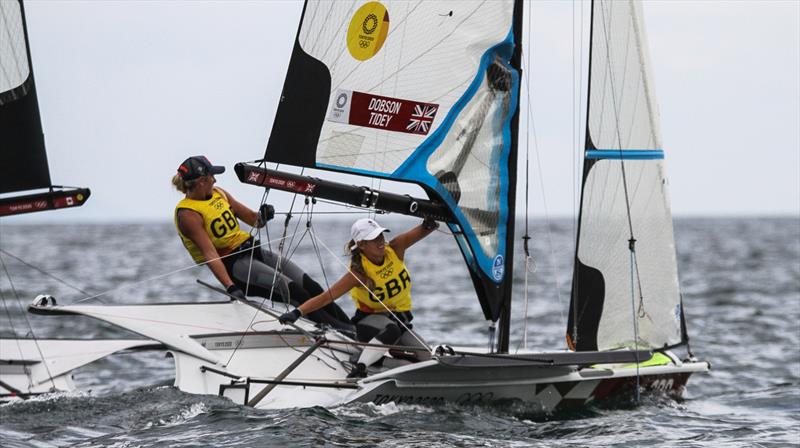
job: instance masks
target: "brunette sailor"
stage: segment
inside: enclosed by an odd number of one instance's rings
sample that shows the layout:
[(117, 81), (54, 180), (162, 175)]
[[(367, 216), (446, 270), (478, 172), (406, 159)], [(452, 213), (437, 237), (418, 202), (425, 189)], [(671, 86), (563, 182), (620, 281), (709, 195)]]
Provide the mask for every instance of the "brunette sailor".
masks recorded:
[[(206, 264), (230, 295), (243, 299), (248, 294), (299, 305), (312, 296), (322, 292), (321, 286), (292, 262), (285, 259), (280, 261), (280, 268), (275, 272), (279, 257), (259, 245), (250, 234), (239, 227), (239, 218), (253, 228), (263, 228), (274, 216), (273, 205), (263, 204), (257, 213), (239, 202), (221, 188), (215, 186), (216, 180), (214, 176), (225, 171), (224, 166), (215, 166), (204, 156), (194, 156), (188, 158), (181, 164), (172, 180), (174, 186), (186, 195), (175, 207), (175, 224), (184, 246), (197, 264)], [(309, 317), (315, 321), (340, 327), (348, 320), (346, 315), (337, 305), (333, 304)], [(252, 258), (250, 249), (256, 246)]]
[[(403, 261), (406, 250), (414, 244), (427, 236), (437, 228), (437, 222), (428, 220), (406, 232), (399, 235), (386, 244), (384, 233), (390, 231), (371, 219), (359, 219), (351, 226), (351, 239), (347, 247), (351, 255), (350, 270), (326, 291), (314, 297), (295, 309), (282, 315), (279, 319), (281, 323), (295, 322), (299, 318), (331, 303), (349, 291), (357, 307), (352, 322), (356, 324), (357, 337), (360, 341), (381, 344), (424, 347), (422, 339), (411, 331), (412, 325), (411, 276)], [(380, 359), (387, 353), (387, 348), (367, 346), (362, 352), (351, 376), (366, 376), (366, 368)], [(417, 353), (418, 358), (425, 357), (426, 350)]]

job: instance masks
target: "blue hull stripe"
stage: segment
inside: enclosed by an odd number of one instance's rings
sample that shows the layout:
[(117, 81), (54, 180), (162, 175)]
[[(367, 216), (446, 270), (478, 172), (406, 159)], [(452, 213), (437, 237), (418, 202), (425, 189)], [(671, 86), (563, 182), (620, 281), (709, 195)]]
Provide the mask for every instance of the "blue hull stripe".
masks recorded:
[(662, 159), (664, 158), (664, 154), (663, 150), (587, 150), (585, 153), (585, 159), (592, 159), (639, 160), (647, 160)]

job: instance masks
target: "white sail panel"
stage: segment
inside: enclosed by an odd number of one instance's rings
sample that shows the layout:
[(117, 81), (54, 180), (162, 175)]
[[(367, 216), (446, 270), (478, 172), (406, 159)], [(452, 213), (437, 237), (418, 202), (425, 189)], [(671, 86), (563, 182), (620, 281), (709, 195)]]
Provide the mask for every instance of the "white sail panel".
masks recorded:
[(636, 241), (636, 259), (638, 267), (638, 277), (635, 266), (633, 273), (628, 241), (630, 237), (620, 160), (598, 160), (591, 168), (585, 182), (578, 257), (580, 262), (601, 272), (604, 280), (604, 301), (597, 331), (597, 348), (601, 350), (623, 347), (632, 347), (634, 343), (634, 314), (637, 321), (640, 347), (657, 348), (681, 342), (680, 298), (671, 214), (661, 160), (624, 161), (630, 200), (630, 213)]
[[(465, 93), (478, 74), (482, 58), (489, 49), (505, 40), (511, 29), (513, 1), (434, 1), (426, 2), (388, 1), (376, 2), (308, 1), (298, 40), (304, 52), (325, 64), (331, 75), (330, 111), (322, 127), (316, 158), (317, 164), (371, 173), (392, 174), (440, 126), (454, 105)], [(335, 109), (344, 110), (355, 100), (354, 96), (368, 102), (360, 121), (344, 120)], [(359, 54), (359, 48), (372, 43), (371, 53)], [(376, 51), (375, 42), (382, 41)]]
[(591, 139), (596, 149), (662, 149), (657, 104), (650, 69), (647, 42), (642, 21), (641, 6), (637, 1), (597, 1), (593, 10), (592, 47), (588, 127)]
[(4, 30), (0, 42), (0, 82), (0, 105), (2, 105), (5, 99), (3, 94), (19, 87), (28, 79), (30, 71), (26, 48), (21, 10), (20, 5), (17, 1), (3, 0), (0, 4), (0, 30)]
[(584, 175), (576, 259), (568, 333), (571, 344), (578, 350), (598, 350), (637, 346), (656, 349), (683, 342), (681, 306), (671, 214), (669, 205), (657, 106), (650, 68), (640, 3), (634, 0), (618, 1), (597, 0), (593, 4), (589, 94)]

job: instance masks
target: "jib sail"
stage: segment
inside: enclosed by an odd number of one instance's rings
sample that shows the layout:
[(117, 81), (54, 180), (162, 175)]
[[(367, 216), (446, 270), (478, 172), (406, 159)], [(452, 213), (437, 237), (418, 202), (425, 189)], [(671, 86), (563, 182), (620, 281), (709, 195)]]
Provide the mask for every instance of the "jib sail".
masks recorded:
[(602, 350), (622, 347), (659, 348), (680, 343), (684, 340), (681, 323), (683, 319), (677, 272), (676, 257), (658, 113), (642, 19), (641, 4), (637, 1), (594, 1), (592, 13), (591, 49), (586, 142), (579, 227), (567, 338), (571, 347), (578, 350)]
[(501, 313), (510, 278), (516, 145), (516, 121), (519, 85), (518, 57), (514, 53), (521, 7), (513, 1), (308, 1), (305, 5), (280, 102), (265, 155), (266, 161), (417, 183), (425, 188), (431, 198), (445, 204), (454, 218), (450, 226), (467, 261), (486, 317), (495, 321)]

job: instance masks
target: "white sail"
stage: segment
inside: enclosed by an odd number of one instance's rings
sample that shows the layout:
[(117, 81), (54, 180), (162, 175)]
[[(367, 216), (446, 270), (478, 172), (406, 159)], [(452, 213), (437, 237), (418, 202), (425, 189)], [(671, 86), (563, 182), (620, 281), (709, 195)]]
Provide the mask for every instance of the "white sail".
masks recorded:
[[(654, 349), (682, 342), (682, 316), (674, 241), (658, 116), (640, 5), (638, 1), (596, 1), (593, 9), (589, 109), (587, 124), (587, 143), (578, 245), (569, 333), (578, 349), (606, 349), (637, 345)], [(635, 258), (630, 251), (630, 239), (635, 239)]]
[(5, 32), (0, 42), (0, 60), (3, 68), (0, 72), (0, 105), (3, 104), (3, 94), (19, 87), (28, 79), (30, 71), (26, 48), (22, 14), (20, 4), (15, 1), (1, 1), (0, 6), (0, 28)]

